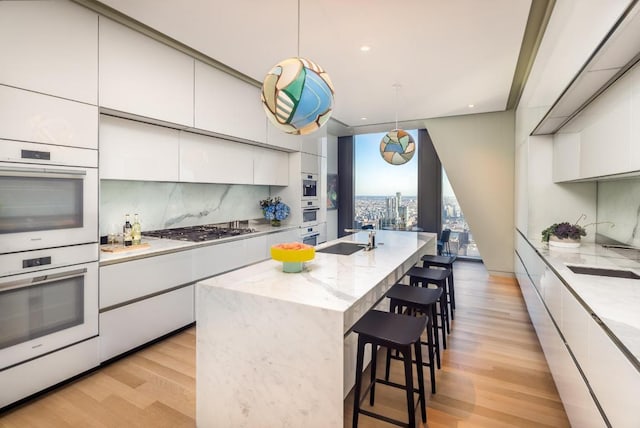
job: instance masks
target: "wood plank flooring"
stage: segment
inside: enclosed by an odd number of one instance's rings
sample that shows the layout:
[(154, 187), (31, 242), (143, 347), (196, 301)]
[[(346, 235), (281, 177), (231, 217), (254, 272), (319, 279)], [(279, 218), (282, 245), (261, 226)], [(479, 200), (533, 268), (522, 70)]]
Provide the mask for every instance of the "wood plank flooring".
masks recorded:
[[(443, 368), (436, 371), (437, 394), (427, 396), (428, 424), (420, 426), (432, 428), (499, 427), (570, 427), (515, 280), (489, 276), (481, 263), (457, 261), (455, 267), (457, 310), (446, 350), (443, 354)], [(126, 357), (14, 409), (0, 414), (0, 428), (126, 427), (195, 427), (195, 326)], [(378, 385), (376, 393), (376, 410), (395, 418), (406, 420), (404, 391)], [(361, 428), (393, 426), (361, 414), (359, 424)], [(351, 394), (345, 401), (345, 427), (351, 427), (351, 413), (353, 398)], [(392, 378), (400, 382), (403, 378), (400, 362), (392, 364)], [(428, 392), (429, 372), (425, 367), (425, 380)], [(368, 399), (362, 404), (368, 406)]]

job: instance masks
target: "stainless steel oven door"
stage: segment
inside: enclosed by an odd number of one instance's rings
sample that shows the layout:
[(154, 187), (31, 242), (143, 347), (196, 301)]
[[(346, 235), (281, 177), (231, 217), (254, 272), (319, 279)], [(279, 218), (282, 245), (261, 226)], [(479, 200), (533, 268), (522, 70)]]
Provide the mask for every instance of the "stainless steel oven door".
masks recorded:
[(0, 162), (0, 253), (7, 253), (87, 243), (97, 242), (97, 211), (98, 177), (96, 168), (29, 164)]
[(318, 220), (319, 208), (315, 207), (317, 208), (307, 208), (302, 210), (302, 226), (309, 226), (316, 225), (318, 224)]
[(0, 370), (98, 335), (98, 262), (93, 262), (59, 268), (0, 278)]
[(302, 237), (302, 242), (305, 244), (315, 246), (318, 244), (318, 240), (319, 234), (316, 233), (316, 234), (307, 235)]

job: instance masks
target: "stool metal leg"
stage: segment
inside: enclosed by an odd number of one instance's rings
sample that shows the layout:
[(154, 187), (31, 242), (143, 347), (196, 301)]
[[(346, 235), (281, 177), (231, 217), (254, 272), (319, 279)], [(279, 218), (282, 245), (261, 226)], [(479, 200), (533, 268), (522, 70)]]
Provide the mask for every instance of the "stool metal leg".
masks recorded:
[(432, 325), (432, 333), (434, 340), (436, 360), (438, 369), (442, 369), (441, 368), (440, 347), (438, 329), (438, 321), (437, 312), (435, 304), (431, 305), (432, 309), (432, 314), (431, 319), (433, 320)]
[(371, 376), (370, 377), (371, 382), (370, 399), (370, 405), (373, 406), (375, 399), (376, 376), (377, 366), (377, 345), (372, 344)]
[[(431, 316), (428, 319), (426, 331), (427, 333), (427, 350), (428, 354), (430, 375), (431, 383), (431, 390), (434, 395), (436, 393), (435, 372), (435, 367), (434, 360), (432, 330), (433, 326), (432, 325)], [(421, 367), (417, 370), (419, 370), (419, 374), (423, 373)], [(419, 356), (416, 356), (417, 361)]]

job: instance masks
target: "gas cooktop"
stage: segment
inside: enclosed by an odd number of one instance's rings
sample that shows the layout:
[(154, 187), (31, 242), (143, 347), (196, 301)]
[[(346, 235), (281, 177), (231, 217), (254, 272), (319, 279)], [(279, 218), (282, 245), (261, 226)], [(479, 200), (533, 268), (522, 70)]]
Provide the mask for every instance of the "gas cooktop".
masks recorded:
[(222, 227), (218, 225), (202, 225), (196, 226), (167, 229), (141, 232), (143, 236), (194, 242), (202, 242), (252, 233), (257, 231), (255, 229), (247, 228), (242, 228)]

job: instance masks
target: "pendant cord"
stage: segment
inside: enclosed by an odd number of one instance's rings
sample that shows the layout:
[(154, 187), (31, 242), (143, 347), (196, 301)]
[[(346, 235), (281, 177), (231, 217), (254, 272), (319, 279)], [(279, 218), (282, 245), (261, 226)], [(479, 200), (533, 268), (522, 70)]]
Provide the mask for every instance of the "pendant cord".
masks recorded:
[(299, 59), (300, 55), (300, 15), (301, 17), (300, 8), (300, 0), (298, 0), (297, 4), (298, 8), (297, 25), (297, 56)]
[(398, 84), (394, 84), (395, 90), (395, 102), (396, 106), (395, 117), (395, 128), (397, 131), (398, 127), (398, 90), (399, 86)]

